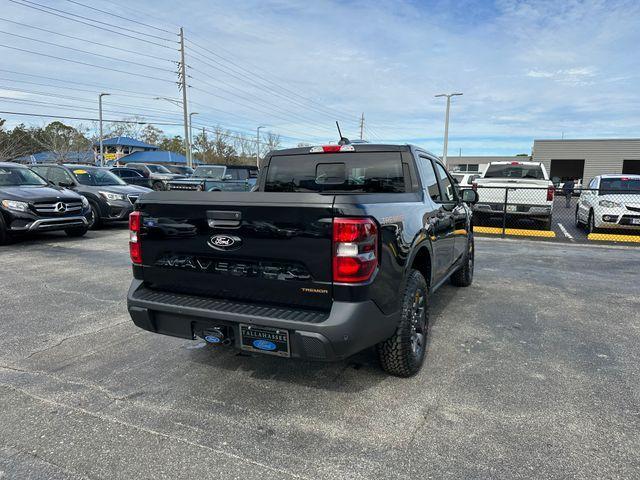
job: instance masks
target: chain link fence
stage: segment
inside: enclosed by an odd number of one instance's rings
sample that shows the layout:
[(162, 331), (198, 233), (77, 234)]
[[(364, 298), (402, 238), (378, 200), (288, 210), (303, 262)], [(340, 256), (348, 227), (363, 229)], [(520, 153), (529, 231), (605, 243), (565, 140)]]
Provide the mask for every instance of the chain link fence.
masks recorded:
[(524, 237), (536, 237), (571, 242), (619, 242), (640, 245), (640, 189), (576, 189), (564, 192), (553, 187), (543, 188), (478, 186), (474, 186), (480, 199), (474, 207), (474, 229), (477, 234)]

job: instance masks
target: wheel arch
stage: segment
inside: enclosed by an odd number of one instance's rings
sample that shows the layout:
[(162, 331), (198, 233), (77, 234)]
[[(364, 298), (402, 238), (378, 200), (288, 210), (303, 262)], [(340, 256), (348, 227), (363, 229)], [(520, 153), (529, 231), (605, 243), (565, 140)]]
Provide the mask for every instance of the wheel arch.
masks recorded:
[(415, 247), (407, 263), (407, 268), (405, 272), (405, 280), (406, 280), (409, 270), (412, 269), (418, 270), (423, 276), (429, 288), (433, 285), (433, 280), (432, 246), (431, 246), (430, 242), (425, 241)]

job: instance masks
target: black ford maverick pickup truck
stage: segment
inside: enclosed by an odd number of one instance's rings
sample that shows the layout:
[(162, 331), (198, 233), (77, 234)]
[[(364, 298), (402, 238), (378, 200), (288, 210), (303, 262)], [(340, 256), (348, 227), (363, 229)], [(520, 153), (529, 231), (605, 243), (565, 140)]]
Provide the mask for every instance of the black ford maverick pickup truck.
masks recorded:
[(460, 190), (435, 155), (409, 145), (356, 144), (341, 140), (341, 144), (273, 151), (265, 158), (255, 192), (156, 192), (140, 198), (130, 219), (130, 248), (134, 278), (128, 294), (128, 308), (135, 325), (152, 332), (186, 338), (201, 337), (210, 343), (229, 345), (245, 351), (315, 360), (339, 360), (375, 345), (383, 368), (393, 375), (410, 376), (419, 371), (424, 359), (428, 333), (430, 296), (449, 278), (456, 286), (468, 286), (472, 283), (474, 263), (473, 223), (469, 206), (478, 200), (474, 190)]

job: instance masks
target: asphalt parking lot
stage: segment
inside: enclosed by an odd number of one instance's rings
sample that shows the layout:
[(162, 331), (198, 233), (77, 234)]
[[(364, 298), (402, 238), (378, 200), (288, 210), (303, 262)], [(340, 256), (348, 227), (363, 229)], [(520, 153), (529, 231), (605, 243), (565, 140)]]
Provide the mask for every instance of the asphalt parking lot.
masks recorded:
[(315, 364), (274, 358), (237, 356), (229, 350), (216, 350), (199, 342), (158, 336), (135, 328), (126, 313), (125, 295), (130, 279), (126, 229), (109, 228), (76, 240), (52, 233), (0, 249), (1, 320), (0, 353), (0, 479), (154, 479), (163, 478), (322, 479), (401, 478), (640, 478), (640, 324), (640, 249), (489, 239), (477, 239), (475, 284), (467, 290), (444, 286), (432, 300), (432, 329), (425, 368), (412, 380), (384, 376), (370, 351), (339, 364)]

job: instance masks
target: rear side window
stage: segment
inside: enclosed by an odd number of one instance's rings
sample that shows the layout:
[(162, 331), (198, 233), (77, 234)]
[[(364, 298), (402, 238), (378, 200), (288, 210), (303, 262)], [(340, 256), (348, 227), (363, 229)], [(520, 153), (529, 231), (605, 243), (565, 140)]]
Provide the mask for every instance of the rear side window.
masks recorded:
[(406, 191), (401, 156), (400, 152), (356, 152), (354, 153), (334, 153), (280, 156), (272, 156), (267, 173), (265, 191), (276, 192), (325, 192), (382, 193), (401, 193)]
[(517, 178), (540, 179), (544, 179), (544, 174), (540, 165), (505, 164), (491, 164), (488, 168), (483, 178)]

